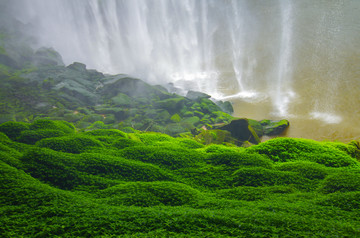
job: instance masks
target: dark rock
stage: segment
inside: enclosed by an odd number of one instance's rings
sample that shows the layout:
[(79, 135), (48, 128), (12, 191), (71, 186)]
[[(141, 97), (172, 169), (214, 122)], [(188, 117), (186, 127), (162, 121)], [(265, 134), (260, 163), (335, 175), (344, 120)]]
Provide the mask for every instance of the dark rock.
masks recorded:
[(200, 92), (194, 91), (192, 91), (191, 90), (187, 92), (186, 97), (192, 100), (196, 100), (200, 99), (205, 98), (207, 99), (211, 97), (210, 95)]
[(263, 129), (264, 131), (264, 129), (260, 121), (252, 120), (253, 119), (248, 119), (248, 121), (251, 126), (255, 131), (256, 133), (259, 137), (260, 139), (264, 134)]
[(74, 63), (66, 67), (69, 69), (76, 70), (74, 71), (86, 72), (86, 65), (78, 62), (74, 62)]
[(231, 115), (234, 112), (233, 107), (231, 103), (232, 102), (227, 101), (223, 102), (224, 101), (215, 101), (215, 103), (222, 111)]
[(229, 124), (217, 126), (216, 129), (225, 130), (230, 132), (232, 137), (233, 137), (241, 141), (248, 141), (254, 144), (256, 144), (260, 143), (260, 141), (259, 137), (249, 123), (248, 119), (242, 118), (244, 119), (238, 119), (232, 120)]
[(37, 66), (49, 65), (58, 66), (64, 66), (64, 64), (61, 55), (56, 51), (52, 48), (48, 48), (42, 47), (37, 50), (32, 58), (33, 63)]
[(264, 120), (260, 121), (261, 124), (263, 128), (263, 131), (264, 135), (272, 136), (275, 135), (279, 135), (285, 132), (286, 130), (289, 126), (289, 121), (285, 120), (275, 120), (277, 121), (269, 120)]
[(123, 93), (131, 97), (136, 98), (142, 97), (145, 98), (154, 98), (155, 95), (161, 99), (161, 100), (166, 99), (171, 97), (171, 94), (156, 87), (150, 85), (141, 80), (121, 75), (119, 76), (104, 82), (104, 86), (101, 90), (101, 94), (105, 95), (110, 98), (115, 96), (119, 93)]

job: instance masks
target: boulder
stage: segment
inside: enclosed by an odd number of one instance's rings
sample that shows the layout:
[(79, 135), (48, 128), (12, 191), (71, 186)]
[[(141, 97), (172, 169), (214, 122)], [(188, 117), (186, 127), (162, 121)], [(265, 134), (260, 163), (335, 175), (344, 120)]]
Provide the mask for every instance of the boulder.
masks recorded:
[(225, 130), (230, 132), (232, 137), (236, 138), (237, 140), (244, 141), (248, 141), (254, 144), (258, 144), (260, 143), (260, 139), (259, 137), (249, 123), (248, 119), (244, 118), (240, 119), (236, 119), (232, 120), (229, 124), (216, 126), (216, 129)]
[(37, 50), (32, 58), (33, 63), (37, 66), (46, 66), (50, 65), (55, 66), (64, 66), (64, 64), (61, 55), (56, 51), (52, 48), (51, 48), (42, 47)]
[(262, 124), (263, 130), (263, 134), (266, 135), (270, 136), (279, 135), (285, 132), (286, 130), (289, 126), (290, 125), (288, 120), (282, 119), (284, 120), (264, 120), (260, 121), (261, 126)]
[(66, 67), (69, 69), (70, 69), (81, 72), (86, 72), (86, 65), (82, 63), (76, 62), (74, 62), (74, 63)]
[(207, 99), (211, 97), (210, 95), (200, 92), (194, 91), (192, 91), (191, 90), (187, 92), (186, 97), (192, 100), (196, 100), (200, 99), (205, 98)]

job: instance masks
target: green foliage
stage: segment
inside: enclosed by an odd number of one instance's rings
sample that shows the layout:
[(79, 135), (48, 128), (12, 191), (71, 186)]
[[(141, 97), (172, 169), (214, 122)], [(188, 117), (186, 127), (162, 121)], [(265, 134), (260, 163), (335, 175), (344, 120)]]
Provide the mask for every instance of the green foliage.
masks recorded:
[(6, 133), (0, 133), (0, 220), (0, 233), (5, 237), (285, 237), (357, 237), (360, 229), (359, 209), (360, 171), (357, 160), (357, 143), (346, 144), (329, 142), (322, 143), (300, 139), (274, 139), (249, 148), (241, 148), (229, 143), (204, 145), (191, 138), (190, 132), (183, 138), (175, 138), (159, 133), (145, 133), (134, 131), (128, 134), (115, 129), (95, 130), (80, 133), (69, 130), (70, 135), (40, 139), (35, 145), (31, 144), (44, 134), (54, 136), (67, 134), (64, 130), (54, 129), (54, 123), (36, 123), (36, 127), (24, 129), (16, 137), (20, 142), (10, 140)]
[(193, 149), (203, 148), (204, 146), (204, 145), (192, 139), (182, 138), (178, 138), (177, 141), (178, 145), (184, 148)]
[(177, 114), (175, 114), (172, 116), (171, 116), (170, 120), (176, 123), (180, 122), (182, 119), (179, 115), (180, 114), (175, 113)]
[(124, 158), (105, 155), (94, 153), (82, 153), (75, 161), (74, 167), (79, 171), (89, 174), (111, 179), (116, 179), (126, 181), (153, 181), (172, 180), (170, 175), (166, 173), (158, 167), (151, 164), (144, 163), (139, 161), (135, 161), (124, 159)]
[(125, 132), (115, 129), (98, 129), (94, 130), (88, 131), (84, 133), (85, 135), (98, 136), (105, 136), (116, 137), (120, 137), (127, 138), (127, 134)]
[(337, 192), (330, 194), (318, 201), (318, 204), (325, 206), (335, 206), (347, 211), (355, 211), (359, 209), (360, 209), (360, 191), (356, 191), (352, 192)]
[(220, 190), (216, 192), (217, 197), (229, 199), (243, 200), (250, 201), (260, 200), (267, 199), (272, 195), (277, 194), (287, 194), (297, 192), (295, 191), (297, 190), (290, 186), (282, 186), (260, 187), (252, 187), (247, 186), (243, 187), (236, 187), (236, 188)]
[(299, 173), (302, 176), (309, 179), (324, 179), (329, 173), (329, 172), (328, 168), (323, 165), (312, 162), (306, 161), (297, 161), (295, 162), (291, 162), (281, 163), (276, 165), (276, 169), (283, 171), (290, 171)]
[(260, 167), (251, 167), (249, 168), (242, 168), (235, 171), (232, 176), (233, 180), (232, 181), (233, 186), (255, 186), (253, 187), (262, 186), (286, 185), (309, 186), (309, 181), (298, 173), (285, 171), (277, 171)]
[(136, 136), (137, 137), (146, 145), (151, 145), (155, 144), (159, 142), (168, 141), (174, 141), (174, 138), (168, 135), (160, 133), (152, 132), (149, 132), (145, 133), (137, 133)]
[(193, 166), (198, 162), (204, 160), (204, 154), (196, 151), (184, 149), (179, 147), (175, 147), (166, 148), (168, 147), (146, 146), (135, 146), (133, 147), (128, 147), (123, 149), (122, 154), (124, 158), (141, 161), (158, 165), (161, 167), (172, 169), (177, 169), (185, 167), (189, 167)]
[(118, 149), (123, 149), (127, 147), (137, 146), (141, 146), (144, 145), (142, 142), (130, 139), (125, 138), (121, 138), (117, 140), (112, 144), (112, 147), (114, 147)]
[(7, 136), (12, 140), (15, 140), (21, 133), (22, 132), (29, 129), (29, 125), (25, 123), (21, 122), (8, 121), (1, 124), (0, 125), (0, 132), (4, 133)]
[(58, 137), (43, 139), (37, 142), (35, 146), (47, 148), (57, 151), (65, 152), (70, 153), (82, 153), (92, 148), (90, 147), (103, 147), (103, 145), (97, 140), (92, 137), (88, 136), (67, 136), (63, 137)]
[(217, 153), (230, 152), (234, 152), (243, 151), (243, 148), (241, 148), (233, 146), (221, 145), (215, 144), (211, 144), (207, 146), (206, 146), (204, 151), (207, 153)]
[(38, 141), (43, 140), (41, 139), (56, 137), (65, 136), (65, 133), (62, 131), (51, 129), (39, 129), (35, 130), (30, 130), (22, 131), (20, 135), (16, 140), (19, 142), (27, 144), (34, 144)]
[(323, 180), (322, 186), (320, 190), (325, 193), (344, 192), (360, 191), (360, 173), (348, 172), (340, 172), (330, 175)]
[(118, 106), (128, 106), (128, 107), (132, 105), (134, 103), (134, 99), (129, 97), (128, 95), (121, 93), (119, 93), (119, 94), (111, 99), (114, 104)]
[(185, 205), (190, 203), (194, 203), (200, 197), (200, 193), (196, 190), (186, 185), (178, 183), (170, 182), (132, 182), (134, 183), (127, 182), (129, 183), (119, 185), (106, 189), (99, 194), (102, 197), (107, 197), (106, 203), (111, 205), (140, 206), (144, 207), (153, 206), (157, 206), (161, 205), (170, 206), (178, 206)]
[(79, 186), (87, 186), (99, 188), (105, 188), (113, 185), (117, 183), (116, 181), (106, 181), (106, 180), (87, 175), (86, 173), (82, 173), (76, 170), (75, 168), (71, 163), (73, 159), (71, 155), (67, 155), (63, 153), (56, 152), (48, 149), (38, 148), (29, 151), (26, 153), (24, 155), (21, 159), (24, 164), (24, 170), (28, 173), (33, 177), (38, 179), (53, 186), (63, 189), (71, 190)]
[(245, 152), (224, 152), (220, 153), (214, 153), (210, 155), (206, 158), (206, 161), (214, 165), (225, 165), (225, 166), (234, 168), (239, 167), (260, 167), (269, 168), (269, 169), (273, 167), (273, 163), (271, 160), (264, 157), (258, 154), (252, 154)]
[(280, 161), (278, 162), (298, 161), (300, 160), (305, 161), (309, 161), (317, 163), (322, 164), (329, 167), (359, 167), (359, 163), (353, 158), (346, 153), (338, 149), (331, 146), (327, 146), (326, 144), (306, 139), (282, 138), (277, 138), (265, 142), (255, 146), (249, 147), (249, 151), (266, 155), (275, 162)]
[(56, 130), (61, 131), (67, 134), (70, 134), (75, 132), (75, 128), (74, 125), (68, 122), (64, 121), (58, 121), (43, 119), (39, 119), (30, 124), (30, 126), (29, 126), (31, 130), (37, 130), (41, 129)]

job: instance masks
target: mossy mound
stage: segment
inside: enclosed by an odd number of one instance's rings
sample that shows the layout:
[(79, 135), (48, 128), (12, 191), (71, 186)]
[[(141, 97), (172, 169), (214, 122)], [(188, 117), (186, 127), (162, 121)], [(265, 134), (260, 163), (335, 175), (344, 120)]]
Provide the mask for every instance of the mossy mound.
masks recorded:
[(1, 124), (0, 125), (0, 132), (4, 133), (7, 137), (13, 140), (15, 140), (19, 135), (20, 137), (21, 132), (25, 131), (29, 129), (29, 124), (21, 122), (8, 121)]
[(343, 192), (347, 192), (360, 191), (360, 173), (348, 172), (339, 172), (326, 177), (323, 181), (322, 186), (320, 190), (325, 193)]
[(85, 135), (100, 136), (116, 137), (120, 137), (127, 138), (127, 134), (124, 132), (119, 130), (113, 129), (97, 129), (95, 130), (87, 131), (84, 133)]
[(36, 130), (30, 130), (22, 131), (20, 135), (16, 140), (19, 142), (27, 144), (35, 144), (36, 142), (46, 138), (59, 137), (67, 135), (62, 131), (51, 129), (38, 129)]
[(138, 182), (122, 184), (103, 190), (99, 195), (102, 197), (106, 197), (106, 203), (110, 205), (115, 205), (138, 206), (144, 207), (153, 206), (165, 205), (166, 206), (180, 206), (196, 202), (200, 197), (200, 193), (196, 190), (186, 185), (178, 183), (170, 182)]
[(271, 159), (276, 162), (303, 161), (308, 161), (317, 163), (322, 164), (329, 167), (358, 167), (359, 163), (353, 158), (343, 151), (336, 148), (325, 143), (318, 142), (311, 140), (305, 139), (283, 138), (276, 138), (252, 147), (248, 149), (250, 151), (268, 156)]
[(273, 161), (265, 157), (258, 154), (250, 154), (244, 151), (245, 152), (232, 152), (214, 153), (210, 155), (206, 158), (206, 162), (210, 163), (214, 165), (223, 165), (229, 167), (237, 168), (238, 167), (259, 167), (270, 168), (270, 170), (273, 166)]
[[(3, 205), (2, 210), (6, 216), (0, 216), (1, 227), (0, 231), (5, 237), (32, 236), (54, 237), (59, 236), (125, 236), (140, 236), (221, 237), (281, 236), (343, 236), (356, 237), (360, 228), (358, 219), (360, 182), (359, 163), (356, 159), (358, 147), (355, 143), (347, 144), (327, 142), (323, 143), (300, 139), (278, 138), (247, 148), (228, 143), (203, 145), (189, 134), (182, 134), (185, 138), (175, 138), (164, 134), (131, 130), (127, 133), (112, 129), (97, 129), (84, 132), (78, 130), (59, 137), (44, 138), (33, 144), (20, 143), (20, 136), (14, 141), (5, 134), (0, 132), (0, 158), (1, 186), (0, 201)], [(49, 122), (49, 128), (21, 130), (20, 135), (34, 135), (47, 131), (55, 131)]]
[(297, 161), (295, 162), (289, 162), (277, 164), (275, 168), (282, 171), (290, 171), (299, 173), (304, 177), (310, 179), (324, 179), (330, 172), (328, 168), (323, 165), (317, 163), (306, 161)]
[(42, 148), (38, 148), (29, 151), (20, 158), (24, 165), (24, 170), (33, 177), (38, 179), (43, 182), (51, 185), (58, 188), (69, 190), (75, 189), (77, 187), (81, 187), (85, 186), (99, 188), (105, 188), (116, 184), (119, 182), (103, 179), (100, 177), (91, 176), (85, 173), (79, 172), (74, 166), (74, 159), (71, 154), (67, 155), (63, 153), (57, 152), (47, 149)]
[(337, 192), (330, 194), (329, 193), (326, 197), (319, 200), (318, 203), (319, 204), (324, 206), (337, 207), (347, 211), (357, 211), (360, 207), (360, 191), (356, 191), (352, 192)]
[(302, 187), (308, 187), (311, 183), (309, 180), (303, 177), (299, 174), (295, 172), (281, 171), (277, 171), (260, 167), (253, 167), (249, 168), (242, 168), (235, 171), (232, 176), (232, 186), (251, 186), (255, 187), (262, 186), (288, 185), (294, 185)]
[(166, 148), (168, 147), (150, 146), (135, 146), (133, 147), (127, 147), (122, 150), (122, 154), (124, 158), (128, 159), (141, 161), (158, 165), (161, 167), (171, 169), (177, 169), (185, 167), (190, 167), (195, 165), (195, 164), (204, 160), (205, 156), (202, 152), (191, 151), (178, 147), (174, 147)]
[(56, 204), (65, 204), (71, 200), (72, 196), (61, 190), (56, 189), (48, 185), (42, 183), (28, 174), (21, 170), (19, 170), (1, 161), (0, 162), (0, 172), (3, 176), (0, 176), (0, 187), (1, 191), (0, 202), (3, 206), (27, 206), (33, 209), (37, 209), (44, 206), (53, 206)]
[(145, 144), (140, 141), (124, 138), (120, 138), (113, 142), (112, 147), (114, 147), (118, 149), (123, 149), (127, 147), (137, 146), (141, 146)]
[(100, 176), (106, 178), (119, 180), (126, 181), (154, 181), (173, 180), (172, 176), (154, 165), (145, 163), (138, 161), (129, 160), (119, 157), (112, 156), (99, 154), (95, 153), (84, 153), (77, 157), (73, 165), (77, 170), (88, 174)]
[(44, 119), (39, 119), (30, 124), (29, 129), (33, 130), (46, 129), (56, 130), (61, 131), (67, 134), (70, 134), (75, 132), (75, 128), (74, 125), (68, 122), (64, 121), (56, 121)]
[(70, 153), (82, 153), (92, 148), (90, 147), (103, 147), (103, 145), (97, 140), (92, 137), (86, 136), (67, 136), (63, 137), (59, 137), (43, 139), (37, 142), (36, 146), (40, 147), (47, 148), (57, 151), (65, 152)]
[(221, 198), (241, 200), (251, 201), (262, 200), (267, 199), (273, 195), (295, 193), (297, 190), (290, 186), (282, 186), (260, 187), (251, 187), (248, 186), (244, 187), (238, 187), (230, 189), (218, 190), (215, 195)]

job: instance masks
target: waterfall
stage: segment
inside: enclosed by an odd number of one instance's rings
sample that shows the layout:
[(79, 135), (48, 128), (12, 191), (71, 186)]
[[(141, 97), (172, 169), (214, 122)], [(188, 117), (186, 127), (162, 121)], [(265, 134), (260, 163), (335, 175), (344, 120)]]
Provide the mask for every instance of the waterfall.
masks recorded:
[(234, 103), (236, 115), (257, 118), (289, 118), (293, 121), (312, 119), (327, 124), (345, 123), (360, 129), (359, 121), (354, 122), (351, 118), (359, 118), (360, 66), (360, 13), (360, 0), (270, 0), (266, 1), (256, 0), (72, 0), (13, 0), (8, 3), (13, 5), (14, 16), (31, 27), (39, 42), (39, 46), (51, 46), (60, 52), (66, 64), (78, 61), (85, 63), (88, 67), (112, 74), (123, 73), (138, 77), (151, 83), (171, 83), (186, 90), (197, 90), (206, 92), (216, 98), (230, 100)]

